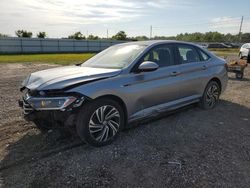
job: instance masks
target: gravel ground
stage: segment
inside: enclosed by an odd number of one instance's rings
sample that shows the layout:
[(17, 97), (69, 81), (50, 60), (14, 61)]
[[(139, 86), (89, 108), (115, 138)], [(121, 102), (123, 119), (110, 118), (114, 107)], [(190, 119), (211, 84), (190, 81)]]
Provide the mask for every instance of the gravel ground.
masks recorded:
[(229, 74), (230, 78), (227, 89), (221, 97), (219, 105), (213, 110), (205, 111), (193, 105), (175, 113), (150, 122), (144, 123), (121, 133), (118, 139), (111, 145), (100, 148), (94, 148), (82, 143), (76, 138), (63, 138), (54, 130), (42, 135), (31, 123), (26, 122), (22, 119), (21, 112), (17, 104), (20, 94), (18, 90), (20, 83), (28, 73), (52, 67), (54, 65), (30, 64), (0, 64), (0, 71), (0, 150), (1, 165), (0, 170), (0, 186), (5, 187), (249, 187), (250, 181), (250, 74), (250, 68), (246, 68), (246, 77), (241, 81), (235, 80), (233, 74)]

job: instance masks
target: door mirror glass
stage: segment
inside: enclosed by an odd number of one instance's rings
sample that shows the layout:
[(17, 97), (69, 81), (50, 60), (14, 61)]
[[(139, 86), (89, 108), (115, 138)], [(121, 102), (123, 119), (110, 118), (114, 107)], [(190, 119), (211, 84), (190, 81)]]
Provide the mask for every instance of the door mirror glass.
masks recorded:
[(154, 62), (150, 61), (144, 61), (143, 64), (142, 62), (138, 68), (139, 71), (142, 72), (148, 72), (156, 70), (159, 68), (159, 65)]

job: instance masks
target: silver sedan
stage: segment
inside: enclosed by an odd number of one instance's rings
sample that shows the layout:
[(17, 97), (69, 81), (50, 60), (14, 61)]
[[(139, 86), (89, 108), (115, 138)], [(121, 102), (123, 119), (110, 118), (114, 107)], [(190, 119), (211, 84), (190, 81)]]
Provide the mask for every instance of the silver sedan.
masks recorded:
[(153, 116), (194, 103), (198, 103), (203, 109), (211, 109), (215, 107), (218, 101), (220, 94), (225, 90), (228, 78), (225, 61), (206, 50), (194, 44), (176, 41), (145, 41), (141, 42), (133, 42), (125, 43), (113, 46), (101, 52), (82, 64), (77, 66), (69, 66), (50, 69), (33, 73), (24, 80), (21, 89), (24, 94), (22, 99), (19, 102), (23, 109), (26, 119), (34, 122), (40, 130), (44, 130), (58, 126), (76, 131), (81, 138), (88, 143), (95, 146), (102, 146), (110, 143), (117, 137), (119, 132), (133, 122), (137, 122), (143, 119)]

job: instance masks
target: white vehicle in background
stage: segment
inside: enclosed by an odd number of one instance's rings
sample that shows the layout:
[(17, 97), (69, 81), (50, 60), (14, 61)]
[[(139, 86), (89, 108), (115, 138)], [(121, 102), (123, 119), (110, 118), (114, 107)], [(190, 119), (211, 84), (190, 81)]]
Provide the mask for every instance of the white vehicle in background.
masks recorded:
[(249, 53), (250, 47), (250, 43), (245, 43), (247, 44), (242, 45), (241, 50), (240, 48), (239, 56), (241, 59), (246, 58), (247, 58)]

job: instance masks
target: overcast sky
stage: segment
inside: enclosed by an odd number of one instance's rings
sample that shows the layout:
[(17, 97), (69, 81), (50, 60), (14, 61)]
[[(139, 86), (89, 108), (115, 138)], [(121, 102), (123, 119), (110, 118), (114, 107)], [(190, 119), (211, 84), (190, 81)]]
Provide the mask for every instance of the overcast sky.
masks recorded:
[(149, 37), (150, 25), (153, 25), (153, 35), (163, 35), (168, 36), (175, 35), (179, 33), (190, 32), (198, 32), (217, 31), (225, 33), (238, 33), (241, 16), (244, 16), (242, 32), (250, 32), (250, 0), (195, 0), (155, 0), (151, 1), (145, 0), (0, 0), (0, 33), (6, 34), (14, 36), (16, 30), (23, 29), (31, 31), (35, 34), (39, 31), (45, 31), (51, 37), (66, 37), (74, 32), (81, 31), (84, 35), (91, 34), (106, 37), (107, 30), (108, 28), (110, 37), (120, 30), (124, 30), (129, 36), (145, 35)]

